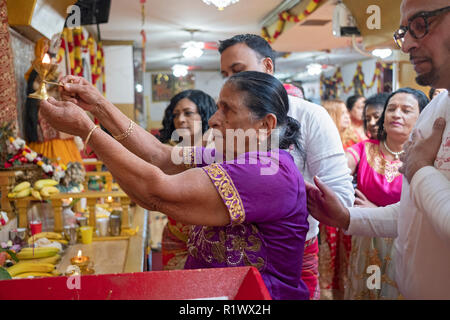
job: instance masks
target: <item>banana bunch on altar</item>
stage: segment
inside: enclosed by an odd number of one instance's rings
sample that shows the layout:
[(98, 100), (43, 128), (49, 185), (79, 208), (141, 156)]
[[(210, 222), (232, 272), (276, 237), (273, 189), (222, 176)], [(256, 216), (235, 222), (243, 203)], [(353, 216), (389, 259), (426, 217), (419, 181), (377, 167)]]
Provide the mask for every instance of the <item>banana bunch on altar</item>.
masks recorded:
[(60, 192), (58, 188), (57, 189), (58, 182), (52, 179), (42, 179), (37, 181), (36, 181), (32, 187), (30, 182), (26, 181), (22, 182), (15, 186), (9, 194), (8, 193), (8, 198), (14, 199), (25, 198), (23, 197), (33, 196), (37, 200), (42, 200)]
[(56, 269), (56, 265), (60, 262), (61, 256), (59, 253), (59, 249), (54, 247), (42, 247), (34, 248), (24, 248), (14, 255), (16, 263), (8, 268), (6, 270), (12, 278), (47, 277), (59, 276), (60, 274)]
[(59, 276), (61, 274), (55, 269), (61, 258), (62, 249), (62, 245), (67, 245), (68, 243), (63, 237), (61, 233), (51, 232), (43, 232), (34, 235), (27, 240), (30, 247), (23, 248), (16, 253), (8, 251), (12, 258), (16, 263), (6, 269), (10, 277), (14, 278), (45, 277)]

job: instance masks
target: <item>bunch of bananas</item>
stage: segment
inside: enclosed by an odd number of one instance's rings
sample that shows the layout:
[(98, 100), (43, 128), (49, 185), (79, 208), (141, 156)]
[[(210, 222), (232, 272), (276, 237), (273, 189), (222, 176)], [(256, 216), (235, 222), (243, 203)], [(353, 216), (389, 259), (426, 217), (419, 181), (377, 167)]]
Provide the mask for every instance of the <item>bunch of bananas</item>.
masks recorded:
[(42, 247), (40, 248), (24, 248), (16, 254), (19, 262), (7, 269), (8, 273), (15, 278), (24, 278), (32, 276), (35, 277), (49, 277), (61, 275), (56, 269), (56, 265), (62, 257), (58, 253), (59, 249), (52, 247)]
[(28, 244), (30, 244), (30, 245), (36, 242), (36, 241), (40, 239), (45, 238), (49, 239), (51, 241), (58, 242), (62, 244), (67, 245), (68, 243), (68, 241), (63, 239), (63, 237), (60, 233), (50, 232), (42, 232), (37, 234), (36, 234), (28, 238)]
[(13, 198), (17, 199), (26, 197), (31, 195), (38, 200), (42, 200), (43, 197), (47, 198), (52, 195), (59, 193), (59, 189), (55, 186), (59, 183), (52, 179), (42, 179), (35, 182), (34, 187), (35, 188), (31, 188), (31, 183), (26, 181), (17, 185), (13, 188), (12, 192), (8, 194), (8, 198)]

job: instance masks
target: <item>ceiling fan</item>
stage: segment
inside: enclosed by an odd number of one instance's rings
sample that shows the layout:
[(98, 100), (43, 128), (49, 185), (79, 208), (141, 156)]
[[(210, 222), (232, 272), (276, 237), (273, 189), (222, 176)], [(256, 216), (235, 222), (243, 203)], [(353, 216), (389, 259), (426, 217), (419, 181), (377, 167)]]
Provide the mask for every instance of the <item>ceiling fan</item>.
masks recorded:
[(194, 41), (194, 34), (195, 32), (199, 32), (202, 30), (196, 29), (190, 29), (186, 28), (182, 30), (189, 32), (191, 34), (191, 38), (190, 41), (184, 42), (182, 46), (180, 47), (184, 49), (183, 54), (183, 56), (187, 58), (198, 58), (203, 54), (203, 50), (212, 50), (217, 51), (218, 49), (218, 43), (215, 41), (206, 42), (202, 41)]

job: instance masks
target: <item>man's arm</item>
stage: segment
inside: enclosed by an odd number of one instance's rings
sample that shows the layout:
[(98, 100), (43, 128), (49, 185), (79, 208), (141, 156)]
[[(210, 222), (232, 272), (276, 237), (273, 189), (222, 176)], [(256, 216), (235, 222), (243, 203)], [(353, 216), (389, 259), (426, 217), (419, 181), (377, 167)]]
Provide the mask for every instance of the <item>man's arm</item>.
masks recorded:
[(400, 202), (386, 207), (370, 208), (349, 208), (350, 218), (350, 222), (346, 234), (371, 237), (387, 237), (394, 238), (398, 236), (397, 222), (400, 210)]
[(352, 183), (351, 171), (348, 167), (348, 163), (337, 128), (330, 116), (323, 107), (316, 105), (311, 105), (310, 108), (317, 108), (310, 115), (308, 121), (310, 123), (305, 123), (308, 130), (303, 131), (307, 134), (305, 138), (306, 160), (310, 174), (317, 177), (334, 191), (341, 202), (347, 207), (352, 207), (355, 201), (354, 190)]
[(306, 182), (308, 210), (313, 217), (324, 224), (335, 227), (342, 228), (348, 234), (375, 237), (397, 237), (397, 224), (400, 207), (399, 203), (387, 207), (371, 208), (346, 208), (341, 202), (333, 190), (319, 179), (315, 176), (314, 181), (315, 185)]
[(426, 215), (440, 238), (450, 246), (450, 181), (441, 173), (435, 168), (431, 166), (426, 166), (417, 171), (411, 180), (410, 191), (412, 197), (418, 209)]

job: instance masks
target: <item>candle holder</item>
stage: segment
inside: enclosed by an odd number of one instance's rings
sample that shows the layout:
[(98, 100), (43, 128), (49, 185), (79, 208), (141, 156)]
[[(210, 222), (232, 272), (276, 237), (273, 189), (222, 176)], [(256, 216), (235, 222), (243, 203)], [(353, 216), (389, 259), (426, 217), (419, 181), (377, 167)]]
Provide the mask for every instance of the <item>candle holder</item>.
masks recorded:
[(47, 100), (49, 96), (48, 95), (46, 87), (46, 83), (48, 75), (54, 74), (58, 67), (58, 65), (51, 62), (50, 56), (47, 54), (45, 54), (41, 62), (37, 61), (38, 60), (33, 61), (32, 65), (34, 69), (35, 69), (39, 76), (40, 80), (39, 88), (34, 92), (27, 96), (34, 99), (43, 100)]
[(71, 264), (78, 267), (82, 275), (87, 275), (96, 273), (92, 266), (92, 262), (91, 262), (89, 257), (78, 254), (78, 255), (72, 258), (71, 259)]

